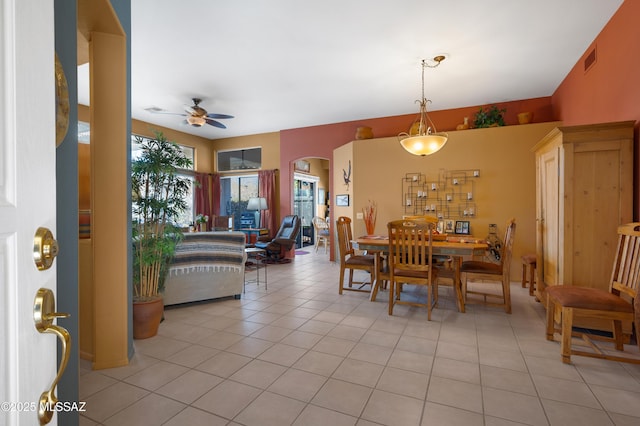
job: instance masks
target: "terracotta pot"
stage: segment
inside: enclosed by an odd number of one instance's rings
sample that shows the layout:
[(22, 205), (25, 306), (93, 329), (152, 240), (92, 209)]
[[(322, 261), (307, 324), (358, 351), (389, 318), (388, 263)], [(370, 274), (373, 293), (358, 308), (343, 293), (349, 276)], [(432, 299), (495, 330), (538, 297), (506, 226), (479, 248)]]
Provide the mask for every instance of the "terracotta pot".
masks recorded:
[(371, 128), (369, 127), (358, 127), (356, 131), (356, 135), (355, 136), (356, 140), (369, 139), (373, 138), (373, 133)]
[(530, 123), (533, 115), (533, 113), (529, 112), (522, 112), (517, 115), (519, 124), (526, 124)]
[(144, 339), (152, 337), (156, 335), (162, 318), (164, 306), (162, 297), (158, 297), (148, 301), (133, 301), (133, 335), (134, 339)]

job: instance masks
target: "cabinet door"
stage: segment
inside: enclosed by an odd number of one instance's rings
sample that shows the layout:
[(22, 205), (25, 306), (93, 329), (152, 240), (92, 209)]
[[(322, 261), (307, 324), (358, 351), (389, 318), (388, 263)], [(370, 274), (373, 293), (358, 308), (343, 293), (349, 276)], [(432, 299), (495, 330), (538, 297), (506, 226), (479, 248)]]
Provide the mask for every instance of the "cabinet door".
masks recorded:
[(612, 265), (615, 257), (617, 245), (617, 228), (624, 216), (625, 207), (621, 201), (621, 188), (626, 185), (621, 180), (620, 165), (622, 161), (620, 147), (618, 141), (609, 143), (604, 142), (591, 144), (583, 150), (576, 147), (573, 157), (573, 182), (572, 186), (573, 210), (571, 214), (572, 233), (571, 250), (571, 277), (572, 285), (608, 290)]
[(543, 260), (538, 262), (539, 275), (544, 286), (557, 285), (560, 265), (559, 252), (560, 243), (559, 222), (560, 205), (559, 201), (559, 148), (555, 148), (550, 151), (541, 154), (538, 158), (539, 186), (538, 201), (540, 228), (540, 250), (539, 257)]

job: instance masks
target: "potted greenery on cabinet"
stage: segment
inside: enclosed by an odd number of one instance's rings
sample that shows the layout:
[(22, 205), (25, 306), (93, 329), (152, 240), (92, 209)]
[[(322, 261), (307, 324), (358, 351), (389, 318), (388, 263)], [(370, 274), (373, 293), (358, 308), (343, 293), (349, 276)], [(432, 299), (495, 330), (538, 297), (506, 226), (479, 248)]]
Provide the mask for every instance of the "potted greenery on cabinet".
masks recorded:
[(481, 128), (501, 126), (505, 126), (505, 123), (503, 115), (506, 111), (506, 109), (499, 109), (496, 105), (492, 105), (492, 106), (484, 108), (481, 107), (475, 116), (474, 125), (475, 128)]
[(154, 138), (135, 138), (140, 147), (140, 156), (132, 161), (131, 172), (133, 222), (132, 233), (134, 261), (134, 308), (133, 312), (134, 338), (141, 339), (155, 336), (164, 311), (161, 293), (168, 267), (175, 250), (176, 245), (182, 237), (182, 231), (175, 225), (175, 221), (187, 208), (185, 197), (191, 189), (191, 180), (178, 174), (178, 169), (189, 169), (192, 163), (177, 144), (167, 140), (161, 132), (156, 132)]

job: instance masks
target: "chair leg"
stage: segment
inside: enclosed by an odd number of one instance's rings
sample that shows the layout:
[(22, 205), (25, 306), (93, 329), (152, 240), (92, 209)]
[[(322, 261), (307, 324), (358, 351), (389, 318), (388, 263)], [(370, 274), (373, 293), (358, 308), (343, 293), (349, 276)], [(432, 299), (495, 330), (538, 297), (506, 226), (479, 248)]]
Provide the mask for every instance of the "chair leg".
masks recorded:
[(546, 325), (546, 339), (550, 341), (554, 340), (555, 327), (554, 320), (554, 314), (555, 306), (551, 298), (547, 294), (546, 311), (547, 320)]
[(395, 293), (394, 295), (395, 289), (395, 281), (390, 279), (389, 284), (389, 299), (388, 314), (391, 315), (393, 314), (393, 308), (395, 301), (394, 302)]
[(506, 276), (502, 276), (503, 286), (503, 295), (505, 307), (505, 312), (509, 314), (513, 313), (512, 312), (511, 306), (510, 289), (510, 278)]
[(431, 293), (433, 289), (433, 287), (431, 286), (427, 286), (427, 307), (428, 321), (431, 321), (431, 310), (432, 306), (431, 303), (432, 299), (432, 295)]
[(526, 288), (527, 280), (527, 266), (524, 262), (522, 265), (522, 284), (521, 282), (522, 288)]
[(622, 324), (620, 320), (613, 320), (613, 335), (615, 343), (615, 348), (619, 351), (623, 351), (624, 349), (622, 328)]
[(573, 308), (562, 307), (562, 330), (561, 351), (562, 359), (563, 363), (570, 364), (572, 332)]
[(462, 281), (461, 286), (461, 294), (463, 302), (466, 303), (467, 297), (467, 275), (465, 272), (463, 280), (462, 278), (461, 281)]
[(432, 285), (434, 289), (434, 305), (437, 306), (438, 301), (439, 297), (438, 286), (438, 282), (437, 277), (436, 279), (432, 284)]
[(343, 267), (342, 266), (340, 270), (339, 283), (339, 293), (340, 295), (343, 294), (344, 277), (344, 273), (345, 271)]
[(353, 277), (354, 271), (353, 269), (349, 269), (349, 283), (348, 281), (349, 288), (352, 288), (353, 284)]
[(370, 271), (371, 279), (371, 285), (372, 291), (370, 300), (375, 302), (377, 295), (378, 291), (381, 284), (374, 269)]
[(529, 291), (529, 295), (532, 296), (534, 295), (535, 277), (535, 268), (533, 264), (530, 265)]

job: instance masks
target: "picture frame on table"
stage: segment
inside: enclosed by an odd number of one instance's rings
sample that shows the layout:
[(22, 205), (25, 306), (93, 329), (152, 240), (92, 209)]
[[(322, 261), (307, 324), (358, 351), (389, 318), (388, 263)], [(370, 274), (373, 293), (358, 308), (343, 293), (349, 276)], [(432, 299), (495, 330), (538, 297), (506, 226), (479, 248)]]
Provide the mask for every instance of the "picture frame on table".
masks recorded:
[(465, 235), (469, 235), (470, 233), (470, 228), (469, 221), (456, 221), (455, 228), (455, 234)]
[(336, 195), (336, 206), (347, 206), (351, 205), (349, 203), (350, 201), (349, 194), (338, 194), (340, 195)]
[(444, 221), (443, 220), (439, 220), (437, 224), (436, 231), (440, 234), (441, 234), (445, 233), (444, 229), (445, 229)]
[(444, 219), (444, 233), (447, 234), (452, 234), (454, 233), (454, 229), (455, 221), (450, 219), (446, 219), (445, 221)]

